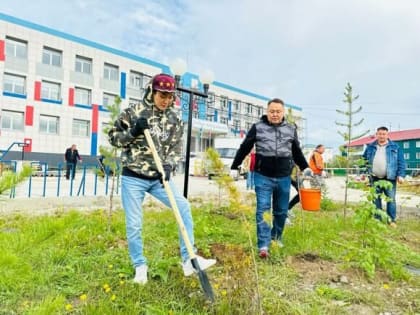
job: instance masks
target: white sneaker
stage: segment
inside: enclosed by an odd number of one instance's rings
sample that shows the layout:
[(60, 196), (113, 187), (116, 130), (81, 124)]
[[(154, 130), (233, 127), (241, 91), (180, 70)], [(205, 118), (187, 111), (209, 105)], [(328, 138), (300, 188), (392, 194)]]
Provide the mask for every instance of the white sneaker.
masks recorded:
[(148, 268), (146, 264), (144, 264), (136, 268), (136, 272), (135, 276), (133, 280), (134, 283), (142, 284), (146, 284), (147, 282), (147, 274)]
[(290, 219), (288, 218), (286, 218), (285, 224), (288, 225), (292, 225), (292, 223)]
[[(197, 255), (196, 257), (200, 268), (202, 270), (204, 270), (216, 264), (216, 260), (214, 259), (206, 259), (202, 257)], [(191, 260), (189, 259), (182, 263), (182, 265), (183, 271), (185, 276), (189, 276), (196, 272), (196, 271), (192, 265)]]

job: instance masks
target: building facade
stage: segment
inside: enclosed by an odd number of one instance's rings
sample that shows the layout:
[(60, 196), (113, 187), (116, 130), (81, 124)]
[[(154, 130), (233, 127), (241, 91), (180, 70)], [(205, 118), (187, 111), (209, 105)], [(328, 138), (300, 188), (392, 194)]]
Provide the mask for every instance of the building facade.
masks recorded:
[[(75, 143), (80, 153), (84, 158), (93, 159), (99, 154), (99, 145), (109, 145), (102, 129), (109, 123), (109, 115), (105, 105), (112, 104), (119, 95), (122, 109), (141, 100), (147, 83), (153, 75), (163, 72), (170, 73), (170, 69), (167, 65), (33, 23), (0, 13), (0, 149), (3, 153), (2, 159), (19, 159), (45, 161), (55, 163), (62, 160), (65, 149)], [(203, 151), (208, 147), (212, 146), (216, 137), (243, 137), (252, 124), (265, 112), (266, 104), (270, 98), (216, 81), (211, 84), (209, 98), (194, 100), (191, 151)], [(189, 108), (188, 95), (180, 94), (174, 105), (185, 122), (187, 120)], [(187, 87), (203, 88), (198, 76), (192, 73), (187, 73), (182, 76), (182, 84)], [(298, 124), (301, 120), (301, 107), (286, 105)]]

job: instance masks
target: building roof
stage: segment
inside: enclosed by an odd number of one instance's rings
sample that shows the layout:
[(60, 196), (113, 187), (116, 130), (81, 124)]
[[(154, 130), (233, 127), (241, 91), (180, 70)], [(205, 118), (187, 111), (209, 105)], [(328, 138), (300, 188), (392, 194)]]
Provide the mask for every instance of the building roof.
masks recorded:
[[(414, 139), (420, 139), (420, 129), (409, 129), (411, 130), (395, 131), (391, 131), (388, 133), (389, 137), (390, 140), (394, 141), (398, 141)], [(355, 140), (351, 142), (350, 143), (349, 147), (359, 146), (371, 143), (372, 142), (376, 139), (375, 135), (370, 135)]]

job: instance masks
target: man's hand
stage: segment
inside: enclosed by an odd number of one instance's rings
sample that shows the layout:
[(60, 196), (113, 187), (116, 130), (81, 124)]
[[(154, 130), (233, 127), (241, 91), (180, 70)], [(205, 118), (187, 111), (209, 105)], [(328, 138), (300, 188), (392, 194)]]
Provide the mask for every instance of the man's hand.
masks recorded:
[(172, 170), (173, 170), (172, 166), (169, 164), (163, 164), (164, 174), (161, 174), (160, 180), (163, 185), (162, 176), (163, 178), (163, 180), (168, 181), (170, 180)]
[(231, 169), (230, 171), (230, 175), (233, 179), (237, 179), (239, 177), (239, 173), (238, 169)]
[(312, 177), (313, 175), (313, 170), (312, 172), (311, 168), (307, 167), (309, 168), (306, 168), (303, 172), (303, 176), (306, 177)]
[(398, 176), (397, 179), (398, 183), (401, 184), (404, 182), (404, 178), (400, 176)]
[(133, 137), (137, 137), (142, 134), (143, 134), (145, 129), (149, 129), (149, 126), (146, 118), (142, 117), (138, 118), (133, 128), (130, 129), (130, 132)]

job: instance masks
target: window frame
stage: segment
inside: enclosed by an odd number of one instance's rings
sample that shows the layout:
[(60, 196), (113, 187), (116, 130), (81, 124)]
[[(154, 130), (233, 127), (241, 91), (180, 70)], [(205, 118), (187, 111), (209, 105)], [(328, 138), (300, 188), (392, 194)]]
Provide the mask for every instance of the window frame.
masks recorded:
[(107, 80), (114, 81), (119, 81), (119, 67), (116, 65), (115, 65), (108, 63), (104, 63), (104, 65), (103, 78)]
[[(118, 95), (110, 93), (104, 92), (103, 95), (103, 99), (102, 97), (103, 102), (102, 106), (108, 106), (114, 104), (115, 100), (115, 99)], [(109, 103), (108, 99), (111, 98), (112, 96), (112, 100), (111, 102), (113, 103)]]
[[(59, 50), (45, 46), (43, 47), (42, 56), (42, 63), (46, 65), (62, 68), (62, 64), (63, 52)], [(57, 56), (58, 58), (58, 64), (57, 61)]]
[[(40, 114), (39, 119), (39, 132), (42, 134), (54, 135), (58, 135), (59, 133), (60, 121), (60, 117), (52, 115), (50, 115)], [(53, 119), (55, 119), (55, 129), (56, 130), (51, 132), (52, 127), (50, 126), (54, 125), (54, 123), (52, 123)], [(45, 119), (46, 122), (45, 124), (46, 126), (44, 131), (42, 125), (44, 117), (46, 120)]]
[[(75, 72), (91, 75), (93, 70), (93, 60), (90, 58), (78, 55), (76, 55), (75, 62)], [(80, 64), (80, 69), (78, 69), (78, 64)], [(84, 69), (87, 68), (89, 69)]]
[[(73, 118), (72, 123), (72, 136), (82, 137), (86, 138), (90, 137), (90, 121), (88, 120), (76, 118)], [(87, 132), (82, 132), (85, 131)]]
[[(90, 106), (92, 103), (92, 91), (89, 89), (84, 88), (80, 87), (75, 87), (75, 97), (74, 102), (75, 104), (88, 105)], [(87, 102), (85, 102), (85, 99), (83, 99), (87, 97)]]
[[(19, 111), (5, 110), (1, 110), (0, 128), (3, 130), (16, 131), (23, 131), (24, 129), (24, 112)], [(9, 118), (9, 126), (4, 126), (5, 122), (4, 119), (6, 118), (4, 117)], [(17, 120), (13, 118), (17, 117), (19, 119), (18, 125), (17, 129), (14, 125), (16, 124)], [(17, 115), (14, 117), (11, 115)]]
[[(5, 50), (6, 56), (11, 56), (15, 58), (22, 59), (27, 59), (28, 55), (28, 43), (27, 41), (12, 37), (8, 36), (6, 36), (5, 42)], [(23, 55), (19, 55), (19, 48), (24, 48)], [(12, 51), (10, 50), (14, 50), (12, 54), (8, 54)]]
[[(3, 81), (3, 91), (5, 92), (22, 95), (26, 95), (26, 77), (21, 75), (17, 75), (12, 73), (5, 72), (4, 74)], [(22, 87), (22, 92), (16, 91), (16, 86), (18, 86), (19, 85), (15, 82), (18, 81), (15, 79), (22, 79), (22, 84), (21, 89)], [(11, 81), (10, 85), (12, 86), (12, 89), (10, 90), (6, 88), (7, 81), (8, 77), (12, 80), (9, 81)]]
[[(61, 83), (57, 83), (57, 82), (43, 80), (41, 84), (41, 99), (51, 100), (56, 101), (62, 101), (61, 92)], [(47, 87), (48, 89), (48, 94), (47, 97), (44, 93), (44, 92)], [(56, 97), (58, 98), (52, 97), (52, 93), (55, 92), (57, 93)], [(53, 87), (57, 88), (57, 91), (54, 91)]]

